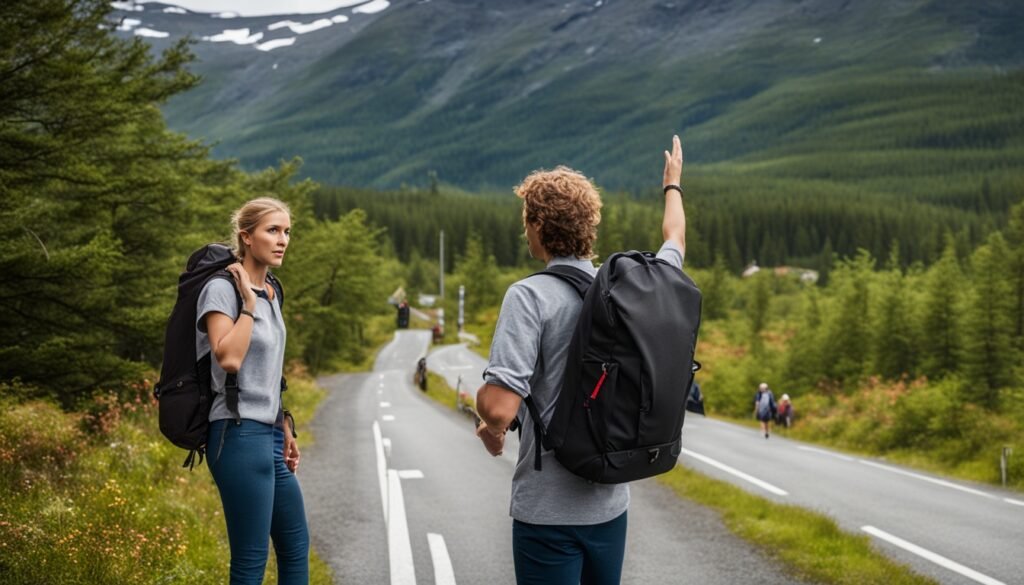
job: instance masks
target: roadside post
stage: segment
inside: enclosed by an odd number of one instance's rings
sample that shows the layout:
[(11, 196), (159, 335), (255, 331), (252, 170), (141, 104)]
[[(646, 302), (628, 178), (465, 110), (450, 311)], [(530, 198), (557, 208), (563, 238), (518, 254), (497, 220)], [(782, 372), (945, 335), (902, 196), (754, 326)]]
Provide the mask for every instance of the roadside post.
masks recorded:
[(458, 308), (457, 333), (463, 333), (464, 317), (464, 309), (465, 289), (465, 285), (459, 285), (459, 301)]
[(1012, 449), (1007, 446), (1003, 446), (1001, 452), (1001, 457), (1000, 462), (1002, 486), (1005, 488), (1007, 485), (1007, 477), (1008, 461), (1009, 457), (1012, 453)]

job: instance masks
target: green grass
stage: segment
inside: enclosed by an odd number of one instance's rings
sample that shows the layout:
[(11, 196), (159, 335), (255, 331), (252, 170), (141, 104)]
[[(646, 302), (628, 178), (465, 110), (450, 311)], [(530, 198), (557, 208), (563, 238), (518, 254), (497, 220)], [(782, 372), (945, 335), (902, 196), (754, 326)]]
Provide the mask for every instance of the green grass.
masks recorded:
[[(428, 371), (428, 388), (425, 394), (427, 397), (453, 410), (458, 411), (460, 402), (457, 398), (455, 390), (447, 384), (445, 378), (437, 374)], [(475, 408), (475, 390), (464, 391), (461, 402)]]
[(914, 573), (906, 567), (893, 562), (873, 548), (868, 537), (852, 535), (842, 530), (828, 517), (796, 506), (778, 504), (750, 494), (728, 483), (711, 478), (678, 465), (673, 471), (659, 477), (659, 481), (673, 489), (676, 494), (717, 511), (728, 528), (740, 537), (753, 543), (786, 566), (789, 572), (798, 578), (816, 582), (840, 585), (884, 584), (891, 585), (918, 585), (935, 584), (933, 580)]
[[(202, 584), (227, 582), (230, 557), (219, 495), (205, 464), (190, 473), (180, 467), (185, 453), (162, 438), (157, 427), (156, 407), (147, 384), (138, 384), (133, 398), (119, 400), (111, 394), (97, 399), (87, 413), (66, 413), (46, 401), (16, 403), (0, 399), (0, 483), (4, 496), (0, 501), (0, 571), (6, 582), (28, 585), (60, 584)], [(293, 377), (286, 398), (301, 426), (325, 394), (309, 380)], [(331, 584), (330, 568), (313, 553), (310, 562), (312, 584)], [(272, 554), (264, 583), (276, 584), (276, 568)], [(309, 433), (300, 434), (300, 445), (309, 445)]]

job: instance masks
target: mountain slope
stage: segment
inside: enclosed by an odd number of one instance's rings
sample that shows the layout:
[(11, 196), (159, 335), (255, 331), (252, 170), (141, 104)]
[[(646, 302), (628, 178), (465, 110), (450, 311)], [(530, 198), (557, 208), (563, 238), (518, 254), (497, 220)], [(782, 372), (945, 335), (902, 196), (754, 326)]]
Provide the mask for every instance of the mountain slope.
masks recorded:
[[(219, 154), (240, 157), (244, 165), (258, 168), (298, 154), (306, 161), (304, 172), (324, 182), (380, 187), (425, 183), (428, 171), (436, 171), (441, 180), (470, 188), (507, 188), (532, 169), (562, 163), (580, 167), (605, 187), (635, 189), (658, 182), (661, 151), (673, 131), (683, 135), (687, 159), (695, 171), (742, 177), (767, 175), (857, 182), (869, 191), (901, 193), (959, 201), (975, 195), (984, 176), (1012, 191), (1024, 160), (1024, 47), (1013, 23), (1024, 22), (1024, 5), (1014, 2), (782, 0), (611, 0), (580, 2), (538, 1), (399, 0), (369, 15), (347, 8), (322, 17), (345, 16), (345, 22), (297, 36), (296, 44), (267, 51), (226, 43), (198, 42), (196, 70), (207, 78), (204, 87), (176, 99), (165, 108), (171, 126), (217, 142)], [(157, 5), (147, 4), (144, 12), (128, 15), (171, 35), (164, 43), (190, 30), (197, 36), (216, 34), (227, 23), (204, 15), (160, 13)], [(232, 18), (229, 26), (264, 32), (262, 43), (289, 30), (266, 28), (285, 17)], [(920, 185), (937, 169), (950, 177), (937, 189)], [(321, 17), (294, 17), (306, 25)]]

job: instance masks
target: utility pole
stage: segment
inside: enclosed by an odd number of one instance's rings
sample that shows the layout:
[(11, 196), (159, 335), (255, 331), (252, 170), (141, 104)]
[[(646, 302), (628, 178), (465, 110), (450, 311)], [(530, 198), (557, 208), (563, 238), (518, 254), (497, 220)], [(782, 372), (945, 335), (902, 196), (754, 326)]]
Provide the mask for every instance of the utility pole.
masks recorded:
[(445, 271), (444, 256), (444, 231), (440, 230), (440, 249), (439, 262), (440, 266), (439, 285), (439, 297), (443, 302), (444, 296), (444, 275)]

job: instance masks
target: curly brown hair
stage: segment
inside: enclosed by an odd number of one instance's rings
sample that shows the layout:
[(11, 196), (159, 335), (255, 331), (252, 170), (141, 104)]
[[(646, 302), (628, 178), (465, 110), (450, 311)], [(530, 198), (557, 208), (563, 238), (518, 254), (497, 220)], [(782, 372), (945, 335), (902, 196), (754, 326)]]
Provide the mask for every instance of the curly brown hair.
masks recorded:
[(515, 190), (516, 195), (523, 200), (523, 222), (537, 226), (541, 244), (552, 256), (572, 256), (585, 259), (593, 258), (593, 245), (597, 237), (597, 227), (600, 222), (602, 202), (594, 184), (581, 173), (565, 166), (559, 166), (550, 171), (539, 170), (529, 174)]

